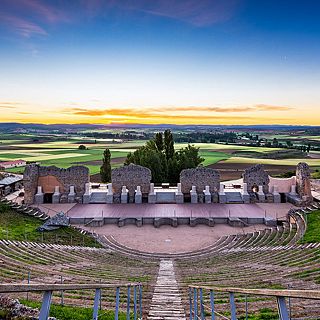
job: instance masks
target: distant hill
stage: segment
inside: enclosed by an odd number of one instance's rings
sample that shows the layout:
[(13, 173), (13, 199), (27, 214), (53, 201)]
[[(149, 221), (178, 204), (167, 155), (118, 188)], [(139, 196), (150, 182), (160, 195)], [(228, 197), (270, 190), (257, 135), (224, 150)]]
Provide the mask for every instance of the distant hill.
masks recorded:
[(128, 124), (114, 123), (106, 125), (102, 124), (50, 124), (28, 123), (23, 123), (9, 122), (7, 123), (0, 123), (0, 131), (8, 133), (19, 130), (37, 130), (52, 131), (56, 130), (60, 131), (65, 130), (93, 130), (113, 128), (134, 129), (152, 129), (193, 130), (217, 129), (234, 130), (252, 130), (281, 131), (314, 130), (320, 130), (320, 126), (310, 126), (288, 125), (192, 125), (156, 124)]

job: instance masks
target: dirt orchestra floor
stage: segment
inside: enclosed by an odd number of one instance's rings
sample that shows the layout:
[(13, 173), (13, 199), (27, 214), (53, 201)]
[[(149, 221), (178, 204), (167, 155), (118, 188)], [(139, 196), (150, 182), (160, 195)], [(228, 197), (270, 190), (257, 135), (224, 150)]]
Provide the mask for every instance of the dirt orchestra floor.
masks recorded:
[(280, 218), (285, 217), (288, 211), (293, 205), (289, 203), (274, 204), (270, 203), (244, 204), (193, 204), (188, 203), (184, 204), (50, 204), (38, 205), (42, 210), (52, 216), (61, 211), (65, 213), (70, 217), (77, 218), (83, 218), (110, 217), (114, 218), (121, 217), (230, 217), (261, 217)]
[(221, 236), (235, 234), (241, 234), (261, 230), (267, 227), (264, 225), (254, 225), (243, 228), (237, 228), (224, 224), (217, 224), (213, 227), (209, 227), (204, 225), (198, 225), (194, 227), (191, 227), (187, 225), (180, 225), (175, 228), (170, 226), (164, 225), (159, 228), (156, 228), (151, 225), (146, 225), (139, 227), (132, 225), (121, 227), (114, 225), (105, 225), (101, 227), (90, 228), (81, 226), (89, 231), (93, 231), (99, 234), (108, 236), (111, 235), (116, 239), (116, 241), (128, 247), (146, 252), (169, 253), (175, 253), (188, 252), (206, 247), (217, 241)]

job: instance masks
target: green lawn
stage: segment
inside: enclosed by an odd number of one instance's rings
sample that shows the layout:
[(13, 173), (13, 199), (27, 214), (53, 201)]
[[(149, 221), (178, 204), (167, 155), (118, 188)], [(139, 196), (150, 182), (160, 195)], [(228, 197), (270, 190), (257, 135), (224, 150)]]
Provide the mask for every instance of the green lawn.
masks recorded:
[[(50, 310), (50, 316), (56, 318), (60, 320), (85, 320), (92, 319), (93, 311), (92, 307), (87, 308), (83, 307), (63, 306), (55, 304), (52, 304)], [(99, 313), (99, 320), (112, 320), (115, 318), (114, 311), (110, 310), (100, 310)], [(34, 308), (40, 309), (41, 305), (40, 302), (28, 301), (23, 299), (20, 302), (25, 305)], [(119, 312), (119, 320), (125, 320), (127, 315), (123, 312)], [(133, 319), (133, 313), (130, 318)], [(91, 295), (94, 295), (93, 291)]]
[(21, 213), (17, 213), (8, 206), (0, 203), (0, 239), (4, 239), (22, 241), (31, 241), (62, 244), (70, 245), (70, 244), (74, 245), (95, 246), (100, 246), (92, 237), (80, 234), (77, 230), (68, 227), (64, 227), (57, 230), (42, 233), (35, 230), (44, 223), (38, 219)]
[(309, 243), (320, 242), (320, 210), (316, 210), (318, 211), (314, 211), (311, 213), (306, 215), (307, 225), (307, 230), (303, 238), (304, 239), (300, 241), (303, 243)]
[(205, 160), (202, 164), (203, 166), (207, 166), (219, 162), (219, 161), (228, 159), (230, 156), (229, 154), (221, 152), (209, 151), (200, 151), (200, 156), (204, 158)]

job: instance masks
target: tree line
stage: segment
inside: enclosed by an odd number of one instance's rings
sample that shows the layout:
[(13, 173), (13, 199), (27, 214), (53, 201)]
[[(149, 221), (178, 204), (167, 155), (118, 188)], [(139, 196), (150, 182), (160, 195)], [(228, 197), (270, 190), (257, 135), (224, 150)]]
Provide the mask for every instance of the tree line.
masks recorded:
[[(163, 132), (159, 132), (155, 134), (154, 138), (146, 142), (144, 146), (140, 147), (135, 151), (128, 154), (125, 161), (125, 165), (129, 165), (131, 163), (143, 166), (149, 168), (152, 174), (152, 182), (159, 183), (165, 182), (176, 183), (180, 181), (180, 172), (184, 169), (198, 167), (205, 159), (199, 156), (199, 149), (189, 144), (186, 147), (176, 151), (174, 147), (174, 141), (172, 133), (169, 129)], [(109, 149), (105, 149), (103, 157), (103, 163), (100, 169), (100, 173), (102, 182), (107, 182), (111, 181), (111, 154)]]

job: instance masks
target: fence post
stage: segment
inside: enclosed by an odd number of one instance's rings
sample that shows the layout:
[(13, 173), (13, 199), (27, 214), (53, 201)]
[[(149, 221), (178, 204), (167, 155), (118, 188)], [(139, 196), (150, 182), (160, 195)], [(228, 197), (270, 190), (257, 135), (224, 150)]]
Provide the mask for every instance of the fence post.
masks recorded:
[(198, 301), (197, 294), (198, 296), (197, 288), (194, 288), (194, 320), (198, 320), (198, 303), (197, 299)]
[(120, 287), (117, 287), (116, 290), (116, 300), (115, 315), (115, 320), (118, 320), (119, 315), (119, 311), (120, 295)]
[(248, 306), (247, 295), (245, 295), (245, 319), (248, 320)]
[(128, 285), (127, 290), (127, 309), (126, 320), (130, 320), (130, 297), (131, 287), (132, 286)]
[(97, 290), (96, 288), (94, 302), (93, 316), (93, 320), (97, 320), (98, 319), (99, 303), (101, 296), (101, 290), (99, 287)]
[(137, 320), (137, 291), (136, 293), (137, 289), (135, 284), (134, 287), (134, 320)]
[[(61, 290), (61, 304), (63, 307), (64, 303), (64, 292), (65, 291)], [(62, 275), (60, 276), (61, 284), (63, 284), (63, 276)]]
[(190, 312), (189, 316), (189, 320), (192, 320), (192, 289), (193, 288), (189, 287), (189, 314)]
[[(31, 276), (31, 274), (29, 270), (28, 272), (28, 284), (30, 284)], [(27, 302), (29, 299), (29, 292), (27, 292)]]
[(200, 301), (200, 314), (201, 320), (204, 320), (204, 312), (203, 297), (203, 289), (201, 288), (199, 289)]
[(278, 298), (277, 296), (278, 311), (280, 320), (289, 320), (289, 317), (286, 305), (285, 297), (281, 296), (279, 296)]
[(39, 320), (47, 320), (49, 316), (50, 308), (51, 305), (52, 291), (45, 291), (43, 297), (42, 303), (39, 315)]
[(210, 297), (211, 313), (211, 320), (215, 320), (214, 305), (214, 293), (211, 289), (210, 291)]
[(140, 319), (142, 319), (142, 286), (143, 285), (139, 284), (139, 311)]
[(237, 320), (236, 315), (236, 310), (235, 301), (234, 294), (235, 293), (231, 292), (229, 294), (230, 299), (231, 315), (231, 320)]

